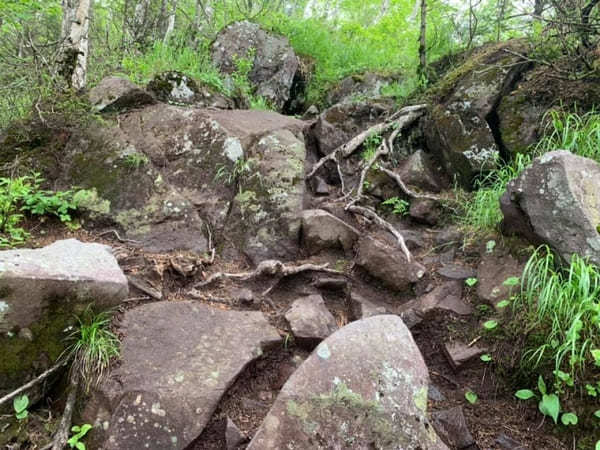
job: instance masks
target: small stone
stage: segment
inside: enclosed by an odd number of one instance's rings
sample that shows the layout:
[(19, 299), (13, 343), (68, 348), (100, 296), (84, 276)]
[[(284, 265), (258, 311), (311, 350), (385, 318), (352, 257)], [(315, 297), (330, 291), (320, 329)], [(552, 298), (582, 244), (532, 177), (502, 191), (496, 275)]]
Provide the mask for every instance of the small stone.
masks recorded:
[(247, 288), (243, 288), (241, 289), (237, 289), (232, 292), (231, 296), (234, 301), (239, 304), (247, 306), (253, 304), (255, 297), (253, 291)]
[(477, 289), (477, 293), (480, 298), (495, 307), (500, 301), (508, 299), (513, 294), (517, 293), (520, 288), (520, 283), (512, 286), (505, 285), (506, 280), (510, 278), (518, 278), (520, 281), (523, 271), (524, 265), (510, 255), (497, 257), (494, 255), (485, 255), (482, 260), (478, 268), (477, 275), (478, 280)]
[(463, 280), (476, 277), (477, 275), (476, 271), (473, 268), (456, 264), (448, 264), (437, 270), (438, 274), (450, 279), (457, 280)]
[(507, 450), (524, 450), (528, 448), (502, 432), (496, 439), (495, 442), (500, 448)]
[(438, 224), (441, 214), (439, 203), (437, 201), (429, 199), (414, 199), (411, 203), (409, 213), (410, 217), (416, 221), (422, 223), (433, 226)]
[(487, 352), (487, 349), (474, 346), (470, 346), (458, 341), (453, 342), (448, 342), (444, 344), (444, 352), (449, 362), (455, 371), (464, 367), (469, 362)]
[(317, 106), (313, 104), (306, 110), (302, 117), (303, 120), (307, 120), (312, 119), (319, 115), (319, 110)]
[(233, 450), (237, 449), (240, 445), (246, 441), (247, 439), (231, 419), (228, 416), (226, 420), (225, 436), (226, 446), (227, 450)]
[(320, 276), (313, 282), (314, 286), (320, 289), (332, 291), (340, 291), (344, 292), (349, 288), (348, 282), (345, 278), (325, 277)]
[(21, 328), (18, 333), (18, 337), (25, 340), (32, 341), (33, 339), (33, 335), (32, 331), (28, 328)]
[(311, 186), (314, 194), (318, 196), (326, 196), (330, 194), (330, 187), (322, 177), (316, 175), (311, 178)]
[(386, 314), (387, 312), (385, 307), (379, 306), (376, 305), (359, 294), (354, 292), (351, 295), (351, 303), (352, 311), (356, 319), (362, 319), (378, 315)]
[(473, 311), (470, 305), (466, 304), (462, 299), (462, 293), (463, 289), (462, 282), (458, 281), (450, 281), (439, 286), (429, 293), (421, 297), (419, 301), (419, 309), (424, 314), (438, 311), (445, 312), (450, 312), (459, 315), (466, 316), (472, 314)]
[(463, 234), (458, 227), (450, 227), (441, 231), (435, 236), (434, 241), (436, 246), (439, 247), (451, 245), (456, 245), (462, 243), (464, 235)]
[(408, 328), (411, 329), (422, 323), (423, 319), (422, 315), (413, 308), (408, 308), (400, 313), (400, 317)]
[(440, 390), (435, 385), (431, 384), (430, 384), (428, 392), (428, 396), (429, 400), (436, 402), (442, 402), (446, 400), (446, 398)]
[(318, 253), (324, 249), (333, 248), (342, 249), (349, 252), (360, 235), (360, 231), (347, 224), (333, 215), (326, 211), (317, 209), (318, 210), (306, 210), (301, 213), (302, 225), (302, 238), (305, 248), (310, 254), (314, 254)]
[(464, 449), (474, 444), (475, 442), (467, 426), (462, 407), (458, 406), (451, 409), (440, 411), (432, 412), (432, 422), (439, 436), (450, 446), (457, 449)]
[(285, 314), (285, 318), (289, 323), (295, 338), (301, 343), (311, 346), (315, 345), (319, 342), (327, 337), (337, 329), (337, 324), (334, 317), (326, 307), (323, 298), (319, 295), (311, 295), (294, 301), (289, 311)]

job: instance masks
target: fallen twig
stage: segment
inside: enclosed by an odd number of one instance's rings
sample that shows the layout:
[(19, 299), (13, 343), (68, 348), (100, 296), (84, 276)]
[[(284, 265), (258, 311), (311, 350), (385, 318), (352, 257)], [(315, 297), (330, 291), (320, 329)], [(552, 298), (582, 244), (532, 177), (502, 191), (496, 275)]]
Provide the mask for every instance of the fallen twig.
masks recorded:
[(45, 371), (36, 378), (25, 384), (14, 391), (0, 398), (0, 406), (10, 400), (41, 382), (47, 378), (61, 367), (65, 365), (68, 362), (65, 360), (61, 360), (61, 361)]
[(113, 229), (99, 233), (97, 237), (103, 236), (109, 234), (114, 234), (116, 238), (119, 242), (125, 243), (140, 244), (140, 242), (138, 241), (129, 239), (121, 238), (117, 231)]
[(426, 199), (438, 201), (442, 198), (437, 196), (429, 194), (420, 194), (413, 191), (404, 183), (399, 174), (396, 173), (386, 168), (380, 167), (381, 171), (383, 172), (395, 181), (402, 191), (407, 195), (413, 198), (418, 199)]

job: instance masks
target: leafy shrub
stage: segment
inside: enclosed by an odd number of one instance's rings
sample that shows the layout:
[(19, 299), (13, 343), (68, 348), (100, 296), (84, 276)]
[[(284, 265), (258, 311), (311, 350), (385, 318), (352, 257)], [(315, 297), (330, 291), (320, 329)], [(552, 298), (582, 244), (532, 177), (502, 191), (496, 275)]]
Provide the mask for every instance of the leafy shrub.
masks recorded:
[(408, 215), (410, 206), (409, 202), (398, 197), (393, 197), (383, 201), (381, 205), (391, 207), (392, 213), (394, 214), (403, 216)]

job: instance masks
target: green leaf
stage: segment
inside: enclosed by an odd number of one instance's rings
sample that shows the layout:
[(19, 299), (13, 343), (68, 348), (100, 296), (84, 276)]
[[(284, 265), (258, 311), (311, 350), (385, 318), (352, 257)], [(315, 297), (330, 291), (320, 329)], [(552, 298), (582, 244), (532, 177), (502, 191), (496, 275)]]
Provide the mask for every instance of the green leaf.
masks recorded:
[(509, 300), (502, 300), (504, 301), (500, 301), (496, 306), (497, 308), (502, 309), (508, 306), (509, 306), (510, 303)]
[(77, 442), (75, 445), (75, 447), (79, 450), (86, 450), (86, 448), (85, 444), (81, 442)]
[(541, 394), (545, 395), (547, 392), (547, 388), (542, 376), (540, 375), (538, 378), (538, 389)]
[(465, 280), (465, 284), (470, 287), (473, 287), (476, 283), (477, 285), (478, 279), (476, 278), (471, 277), (472, 278), (468, 278)]
[(522, 400), (527, 400), (532, 398), (536, 396), (535, 395), (534, 392), (528, 389), (524, 389), (517, 391), (515, 394), (516, 397)]
[(517, 277), (510, 277), (504, 281), (503, 284), (505, 286), (516, 286), (520, 283), (520, 279)]
[(597, 441), (595, 446), (595, 450), (600, 450), (600, 441)]
[(594, 416), (599, 419), (600, 419), (600, 410), (598, 410), (594, 412)]
[(566, 413), (561, 416), (561, 421), (565, 426), (572, 425), (577, 425), (578, 421), (578, 418), (576, 414), (572, 413)]
[(487, 320), (483, 325), (483, 327), (487, 330), (491, 330), (495, 329), (498, 325), (498, 322), (495, 320)]
[(543, 399), (539, 403), (539, 408), (540, 412), (546, 416), (550, 417), (557, 423), (560, 410), (560, 402), (558, 396), (554, 394), (545, 395), (541, 398)]
[(25, 410), (29, 405), (29, 399), (27, 395), (26, 394), (21, 396), (20, 396), (13, 399), (13, 406), (16, 413), (20, 413)]
[(484, 362), (490, 362), (492, 361), (492, 357), (488, 354), (485, 354), (480, 357), (480, 359)]
[(594, 359), (594, 362), (596, 366), (600, 367), (600, 349), (594, 349), (590, 351)]
[(477, 394), (471, 391), (467, 391), (465, 394), (465, 397), (467, 401), (471, 404), (475, 404), (477, 402), (478, 398)]
[(18, 420), (22, 420), (28, 417), (28, 412), (26, 409), (20, 412), (16, 413), (16, 415), (15, 415)]

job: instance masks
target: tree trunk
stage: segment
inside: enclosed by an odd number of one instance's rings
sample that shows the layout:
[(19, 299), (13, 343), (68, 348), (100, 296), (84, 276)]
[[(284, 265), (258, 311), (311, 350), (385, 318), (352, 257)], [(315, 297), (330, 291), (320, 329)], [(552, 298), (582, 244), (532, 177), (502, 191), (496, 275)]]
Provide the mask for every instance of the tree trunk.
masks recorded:
[(385, 16), (388, 12), (390, 7), (390, 0), (382, 0), (379, 13), (378, 14), (374, 21), (375, 24), (379, 23)]
[(80, 90), (85, 88), (87, 76), (87, 66), (89, 43), (89, 25), (92, 2), (92, 0), (62, 0), (63, 12), (63, 21), (61, 29), (62, 49), (63, 58), (61, 72), (70, 87), (76, 90)]
[(540, 20), (542, 14), (544, 10), (546, 0), (535, 0), (534, 9), (533, 15), (535, 20)]
[(426, 80), (427, 56), (426, 36), (427, 28), (427, 0), (421, 0), (420, 10), (421, 14), (420, 21), (419, 53), (419, 58), (418, 77), (420, 81)]
[(141, 45), (144, 43), (146, 33), (147, 17), (150, 5), (150, 0), (141, 0), (135, 5), (133, 25), (134, 26), (133, 33), (134, 42), (135, 42)]
[(178, 1), (177, 0), (173, 0), (172, 3), (172, 9), (170, 13), (167, 18), (167, 23), (165, 32), (163, 40), (163, 42), (167, 43), (171, 34), (173, 33), (175, 26), (176, 13), (177, 9), (177, 5)]
[(582, 10), (581, 16), (581, 20), (582, 28), (581, 26), (582, 42), (583, 46), (587, 48), (591, 47), (591, 43), (589, 38), (591, 33), (589, 26), (590, 18), (592, 11), (600, 1), (600, 0), (590, 0), (585, 6)]

